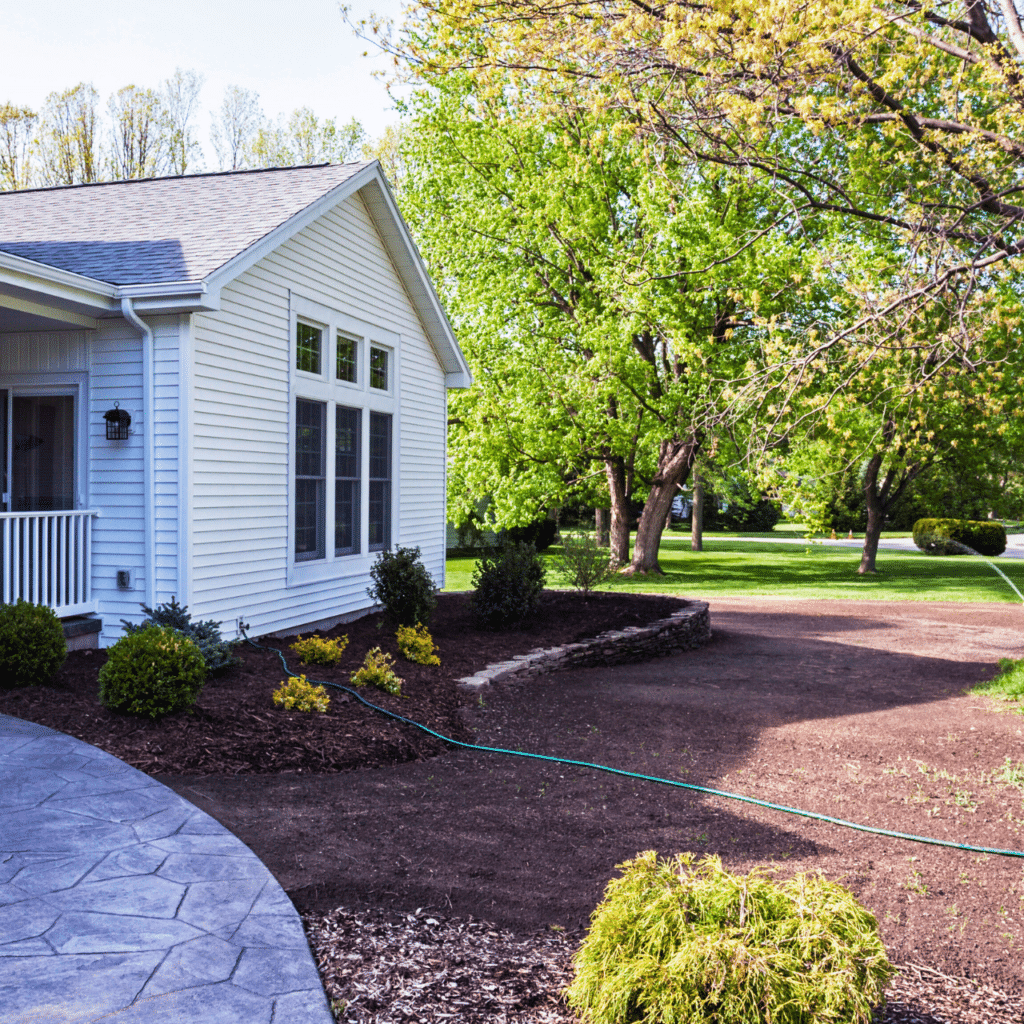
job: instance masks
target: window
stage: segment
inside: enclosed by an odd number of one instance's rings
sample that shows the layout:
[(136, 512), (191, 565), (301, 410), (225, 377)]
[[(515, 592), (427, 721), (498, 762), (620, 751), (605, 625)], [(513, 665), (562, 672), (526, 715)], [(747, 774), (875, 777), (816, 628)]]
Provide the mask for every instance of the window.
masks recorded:
[(335, 555), (357, 553), (360, 546), (360, 492), (361, 410), (337, 405), (336, 410), (335, 453)]
[(398, 504), (400, 481), (392, 466), (402, 431), (397, 396), (401, 362), (401, 337), (380, 325), (362, 320), (294, 292), (290, 293), (290, 327), (284, 339), (294, 346), (289, 377), (289, 399), (291, 403), (287, 586), (297, 587), (366, 574), (376, 554), (401, 540), (393, 508)]
[(357, 383), (357, 366), (358, 342), (354, 339), (339, 333), (337, 337), (336, 366), (336, 380), (352, 383)]
[(369, 448), (369, 551), (386, 550), (390, 545), (391, 525), (391, 447), (392, 417), (388, 414), (370, 412)]
[(295, 560), (300, 561), (323, 558), (325, 553), (325, 505), (326, 501), (325, 438), (326, 404), (299, 398), (296, 402), (296, 476), (295, 499)]
[(376, 389), (387, 391), (389, 387), (389, 362), (387, 350), (371, 346), (370, 351), (370, 386)]
[(300, 321), (296, 325), (296, 368), (301, 371), (319, 376), (321, 372), (322, 329), (318, 328)]

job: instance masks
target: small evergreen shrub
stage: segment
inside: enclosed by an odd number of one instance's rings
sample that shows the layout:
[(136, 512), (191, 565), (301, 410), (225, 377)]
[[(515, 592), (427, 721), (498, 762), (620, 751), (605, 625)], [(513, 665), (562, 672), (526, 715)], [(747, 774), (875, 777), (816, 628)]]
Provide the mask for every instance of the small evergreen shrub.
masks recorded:
[(875, 918), (846, 889), (817, 875), (800, 875), (778, 884), (756, 871), (744, 876), (727, 873), (718, 857), (707, 857), (694, 867), (692, 853), (661, 860), (650, 850), (618, 866), (623, 875), (609, 883), (585, 939), (574, 959), (575, 977), (564, 997), (591, 1024), (662, 1024), (740, 1024), (869, 1024), (873, 1007), (883, 1004), (885, 986), (896, 971), (887, 960)]
[(289, 677), (288, 682), (282, 681), (280, 687), (272, 693), (273, 704), (286, 710), (296, 710), (304, 712), (326, 712), (331, 700), (323, 686), (310, 683), (304, 674), (297, 677)]
[(436, 602), (434, 581), (421, 561), (419, 548), (400, 548), (393, 551), (381, 551), (369, 572), (374, 584), (366, 590), (371, 599), (383, 606), (389, 617), (399, 625), (411, 626), (421, 622), (428, 623)]
[(367, 654), (362, 667), (352, 674), (351, 681), (357, 687), (369, 684), (374, 685), (394, 695), (401, 695), (401, 688), (403, 681), (394, 671), (394, 661), (392, 656), (384, 652), (378, 647), (374, 647)]
[(397, 640), (400, 652), (408, 661), (424, 665), (433, 665), (438, 666), (442, 663), (435, 652), (436, 648), (432, 638), (425, 625), (417, 623), (415, 627), (401, 626), (397, 632)]
[(934, 518), (922, 518), (915, 522), (913, 528), (913, 539), (916, 546), (926, 553), (940, 555), (968, 554), (973, 552), (989, 557), (1001, 554), (1006, 548), (1006, 532), (1001, 523), (992, 522)]
[(16, 603), (0, 604), (0, 684), (9, 687), (32, 685), (47, 682), (63, 664), (67, 654), (66, 643), (60, 621), (51, 608), (19, 599)]
[(563, 534), (561, 550), (554, 558), (554, 563), (557, 570), (572, 586), (586, 598), (590, 592), (613, 576), (615, 571), (610, 562), (608, 549), (600, 547), (590, 535), (577, 536)]
[(305, 639), (298, 635), (295, 642), (289, 648), (298, 656), (303, 664), (312, 665), (335, 665), (342, 657), (344, 651), (348, 644), (348, 636), (330, 639), (322, 637), (312, 636)]
[(506, 544), (483, 555), (477, 563), (472, 576), (474, 591), (471, 600), (474, 613), (480, 621), (494, 629), (517, 624), (530, 617), (536, 610), (545, 581), (545, 572), (542, 561), (531, 544)]
[(169, 713), (192, 708), (201, 691), (207, 675), (206, 663), (199, 648), (181, 632), (170, 627), (153, 625), (130, 633), (119, 640), (109, 649), (107, 662), (99, 671), (99, 700), (108, 709), (156, 718)]
[(144, 604), (140, 605), (146, 617), (141, 624), (136, 625), (122, 619), (122, 625), (125, 633), (130, 635), (155, 625), (174, 629), (193, 642), (201, 653), (209, 673), (219, 672), (236, 663), (233, 650), (238, 641), (223, 641), (219, 623), (213, 620), (201, 622), (192, 622), (186, 606), (180, 606), (172, 595), (171, 601), (157, 606), (155, 610)]

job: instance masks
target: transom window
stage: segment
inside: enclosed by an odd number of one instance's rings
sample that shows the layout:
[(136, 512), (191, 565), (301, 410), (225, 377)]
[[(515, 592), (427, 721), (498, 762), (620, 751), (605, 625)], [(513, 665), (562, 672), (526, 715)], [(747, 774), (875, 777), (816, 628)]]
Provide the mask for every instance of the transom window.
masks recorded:
[(389, 354), (387, 350), (371, 345), (370, 352), (370, 387), (385, 391), (389, 390)]
[(321, 370), (322, 329), (299, 321), (296, 325), (296, 368), (301, 371), (320, 376)]
[(290, 545), (289, 586), (368, 571), (372, 554), (399, 542), (394, 519), (398, 491), (394, 463), (399, 433), (397, 400), (400, 341), (398, 335), (291, 293), (293, 362), (290, 385), (293, 417), (292, 498), (289, 520)]
[(336, 362), (336, 380), (357, 384), (358, 376), (357, 369), (358, 347), (358, 341), (339, 333), (337, 337)]

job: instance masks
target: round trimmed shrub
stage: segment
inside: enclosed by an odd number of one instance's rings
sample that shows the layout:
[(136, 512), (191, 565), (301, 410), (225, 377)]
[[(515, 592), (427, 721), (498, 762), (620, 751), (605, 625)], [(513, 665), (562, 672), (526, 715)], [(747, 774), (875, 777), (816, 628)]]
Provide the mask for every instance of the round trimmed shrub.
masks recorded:
[(60, 621), (51, 608), (19, 599), (16, 603), (0, 604), (0, 685), (11, 687), (46, 683), (57, 671), (66, 660), (67, 646)]
[(472, 577), (474, 592), (471, 597), (473, 612), (480, 621), (493, 628), (500, 628), (517, 624), (530, 617), (536, 610), (545, 581), (545, 572), (543, 564), (532, 544), (507, 544), (484, 554), (476, 564)]
[(629, 1022), (687, 1024), (757, 1024), (869, 1024), (873, 1008), (883, 1004), (886, 985), (896, 971), (887, 959), (875, 918), (846, 889), (817, 875), (800, 875), (778, 884), (757, 871), (738, 876), (725, 871), (718, 857), (709, 857), (694, 865), (692, 853), (660, 861), (655, 851), (648, 851), (618, 866), (624, 875), (610, 882), (592, 920), (590, 931), (574, 958), (575, 978), (564, 994), (569, 1004), (592, 1024), (625, 1024)]
[(1006, 532), (1001, 523), (986, 521), (976, 521), (939, 518), (922, 518), (915, 522), (913, 528), (913, 539), (916, 546), (927, 554), (950, 555), (975, 553), (989, 557), (1001, 554), (1006, 548)]
[(151, 626), (123, 637), (109, 649), (108, 660), (99, 673), (99, 700), (108, 709), (154, 718), (192, 707), (204, 685), (207, 671), (203, 656), (196, 644), (176, 630), (167, 627)]
[(420, 559), (420, 549), (399, 547), (394, 551), (381, 551), (370, 570), (373, 585), (366, 590), (372, 600), (382, 605), (389, 617), (399, 625), (412, 627), (418, 623), (428, 623), (436, 603), (434, 581)]

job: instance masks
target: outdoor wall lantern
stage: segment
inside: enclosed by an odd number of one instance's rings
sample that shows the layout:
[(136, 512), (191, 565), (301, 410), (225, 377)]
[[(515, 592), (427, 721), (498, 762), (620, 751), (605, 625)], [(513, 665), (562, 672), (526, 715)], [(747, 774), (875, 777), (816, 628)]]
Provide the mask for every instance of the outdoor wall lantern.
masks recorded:
[(119, 404), (115, 401), (114, 408), (104, 413), (104, 419), (106, 423), (106, 440), (126, 440), (129, 436), (129, 429), (131, 422), (130, 414), (126, 411), (119, 408)]

